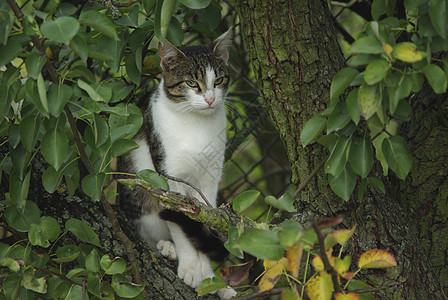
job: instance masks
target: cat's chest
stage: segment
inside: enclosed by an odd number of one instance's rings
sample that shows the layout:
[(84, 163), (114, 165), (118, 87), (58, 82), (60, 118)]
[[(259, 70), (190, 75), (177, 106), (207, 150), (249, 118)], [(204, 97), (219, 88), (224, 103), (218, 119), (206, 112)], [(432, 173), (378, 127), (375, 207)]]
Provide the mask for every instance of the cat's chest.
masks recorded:
[(199, 116), (188, 116), (169, 111), (162, 106), (158, 107), (157, 105), (153, 107), (153, 124), (155, 132), (159, 135), (162, 144), (168, 158), (169, 157), (181, 156), (197, 159), (204, 155), (220, 157), (223, 154), (226, 141), (226, 120), (224, 108), (207, 117)]

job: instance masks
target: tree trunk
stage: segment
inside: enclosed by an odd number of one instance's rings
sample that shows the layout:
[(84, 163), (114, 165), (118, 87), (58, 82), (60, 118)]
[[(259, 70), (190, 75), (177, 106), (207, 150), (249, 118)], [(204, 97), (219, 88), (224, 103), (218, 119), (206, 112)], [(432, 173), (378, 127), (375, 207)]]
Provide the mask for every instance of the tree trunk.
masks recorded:
[[(305, 122), (319, 111), (324, 109), (329, 99), (330, 82), (334, 74), (345, 65), (327, 6), (327, 1), (267, 0), (238, 0), (236, 5), (241, 21), (244, 40), (252, 62), (262, 97), (286, 147), (292, 170), (292, 182), (297, 184), (306, 179), (311, 171), (327, 156), (326, 151), (318, 145), (303, 149), (299, 142), (300, 132)], [(321, 170), (300, 195), (300, 201), (297, 205), (301, 213), (298, 217), (305, 221), (311, 212), (322, 216), (340, 215), (344, 217), (344, 226), (351, 227), (357, 225), (355, 236), (351, 240), (351, 251), (354, 263), (363, 251), (374, 248), (379, 248), (387, 250), (394, 254), (398, 263), (398, 267), (379, 271), (361, 272), (366, 282), (374, 286), (386, 287), (375, 294), (381, 299), (440, 299), (444, 298), (440, 282), (434, 273), (427, 254), (428, 247), (422, 247), (416, 224), (410, 221), (409, 201), (398, 201), (406, 198), (407, 194), (394, 189), (394, 180), (383, 178), (387, 191), (385, 195), (371, 191), (365, 195), (362, 205), (353, 197), (346, 203), (336, 197), (329, 187), (327, 178)], [(442, 200), (440, 204), (446, 205), (446, 172), (436, 176), (440, 183), (445, 182), (445, 188), (433, 189), (434, 193), (438, 191)], [(411, 150), (424, 153), (425, 140), (414, 139), (415, 145)], [(439, 267), (440, 271), (447, 266), (445, 241), (442, 263), (443, 268)], [(434, 207), (444, 217), (446, 230), (446, 210)], [(415, 160), (413, 172), (419, 172), (419, 162)], [(428, 178), (439, 169), (428, 169)], [(446, 131), (441, 130), (438, 135), (446, 137)], [(379, 167), (374, 176), (380, 176)], [(414, 117), (418, 118), (422, 114), (416, 113)], [(421, 203), (426, 198), (420, 198)], [(430, 227), (433, 231), (437, 227)], [(444, 161), (446, 166), (446, 155)]]

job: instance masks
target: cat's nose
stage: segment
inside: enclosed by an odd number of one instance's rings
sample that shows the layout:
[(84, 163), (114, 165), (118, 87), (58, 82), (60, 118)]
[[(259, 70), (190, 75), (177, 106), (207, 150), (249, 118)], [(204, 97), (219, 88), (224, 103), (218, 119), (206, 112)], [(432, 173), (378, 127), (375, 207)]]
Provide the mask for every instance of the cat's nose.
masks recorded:
[(215, 98), (213, 97), (206, 97), (205, 100), (206, 102), (209, 106), (210, 108), (211, 106), (215, 100)]

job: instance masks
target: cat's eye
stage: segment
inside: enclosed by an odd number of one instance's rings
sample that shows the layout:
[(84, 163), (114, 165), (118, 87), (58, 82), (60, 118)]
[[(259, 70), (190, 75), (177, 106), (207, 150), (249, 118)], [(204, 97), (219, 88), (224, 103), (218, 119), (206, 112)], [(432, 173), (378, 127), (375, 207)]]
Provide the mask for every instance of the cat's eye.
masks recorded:
[(215, 86), (216, 85), (221, 85), (219, 84), (223, 83), (223, 77), (220, 77), (218, 78), (214, 81)]
[(193, 80), (189, 80), (185, 81), (188, 86), (193, 88), (197, 88), (199, 86), (197, 82)]

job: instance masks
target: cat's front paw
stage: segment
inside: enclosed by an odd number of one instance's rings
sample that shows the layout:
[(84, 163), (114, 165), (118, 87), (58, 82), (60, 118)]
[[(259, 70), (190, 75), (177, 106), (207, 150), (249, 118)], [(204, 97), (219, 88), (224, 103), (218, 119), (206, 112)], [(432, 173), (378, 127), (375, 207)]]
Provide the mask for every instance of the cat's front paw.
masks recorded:
[(230, 288), (221, 289), (217, 291), (218, 296), (222, 299), (230, 299), (236, 296), (237, 294), (237, 292), (233, 289), (229, 287)]
[(192, 261), (187, 263), (181, 264), (180, 262), (178, 269), (178, 276), (182, 279), (183, 279), (186, 284), (194, 288), (198, 287), (200, 283), (204, 278), (202, 273), (201, 270), (201, 266), (200, 262), (196, 261), (194, 262)]
[(177, 255), (175, 246), (173, 242), (166, 240), (160, 240), (157, 244), (157, 248), (162, 254), (164, 256), (171, 260), (175, 260), (177, 259)]

